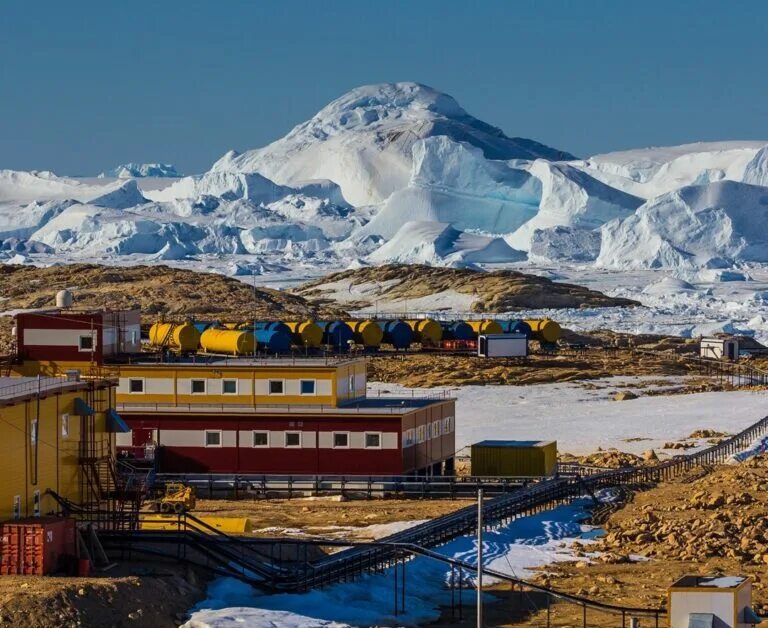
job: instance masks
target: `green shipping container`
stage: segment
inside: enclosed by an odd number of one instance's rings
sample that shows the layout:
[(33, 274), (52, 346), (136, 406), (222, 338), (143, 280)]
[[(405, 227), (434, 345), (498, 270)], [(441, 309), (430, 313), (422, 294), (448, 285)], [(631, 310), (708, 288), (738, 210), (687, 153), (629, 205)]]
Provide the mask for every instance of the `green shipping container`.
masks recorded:
[(471, 475), (476, 476), (489, 476), (493, 477), (506, 476), (524, 477), (547, 476), (555, 474), (557, 467), (557, 441), (523, 441), (487, 440), (471, 445)]

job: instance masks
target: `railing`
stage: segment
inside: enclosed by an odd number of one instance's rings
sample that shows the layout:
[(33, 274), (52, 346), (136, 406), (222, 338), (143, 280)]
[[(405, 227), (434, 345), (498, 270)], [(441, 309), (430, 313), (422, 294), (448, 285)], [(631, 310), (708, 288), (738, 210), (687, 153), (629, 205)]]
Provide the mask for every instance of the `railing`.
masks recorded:
[(161, 486), (174, 482), (181, 482), (195, 488), (198, 497), (221, 498), (265, 497), (271, 494), (289, 498), (324, 495), (354, 495), (369, 498), (396, 497), (396, 496), (441, 499), (467, 498), (476, 495), (479, 488), (483, 488), (487, 495), (503, 494), (518, 490), (546, 478), (526, 476), (486, 477), (452, 476), (414, 477), (368, 476), (293, 476), (238, 474), (174, 474), (160, 473), (154, 477), (154, 485)]
[(9, 384), (0, 385), (0, 398), (7, 399), (29, 395), (35, 395), (39, 392), (42, 393), (57, 389), (63, 389), (69, 386), (76, 387), (81, 387), (83, 382), (70, 380), (64, 377), (43, 377), (41, 376), (32, 380), (26, 378), (19, 382), (18, 380), (23, 378), (11, 378), (14, 382)]

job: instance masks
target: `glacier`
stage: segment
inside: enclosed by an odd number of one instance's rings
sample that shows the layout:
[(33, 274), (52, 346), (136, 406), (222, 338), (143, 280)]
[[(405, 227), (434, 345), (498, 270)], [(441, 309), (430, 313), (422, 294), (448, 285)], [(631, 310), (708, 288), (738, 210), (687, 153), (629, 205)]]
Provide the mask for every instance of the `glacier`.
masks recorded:
[(500, 129), (470, 115), (453, 97), (420, 83), (402, 82), (362, 86), (349, 91), (266, 147), (224, 154), (207, 172), (184, 177), (170, 164), (124, 164), (93, 178), (58, 176), (52, 172), (0, 170), (0, 263), (44, 263), (72, 260), (130, 263), (156, 259), (193, 264), (235, 274), (280, 272), (287, 267), (319, 272), (360, 265), (402, 262), (476, 266), (510, 264), (559, 268), (569, 265), (608, 271), (669, 269), (684, 272), (720, 272), (717, 278), (746, 276), (745, 266), (768, 264), (768, 247), (763, 236), (768, 185), (768, 141), (722, 141), (627, 150), (581, 158), (530, 139), (508, 136)]

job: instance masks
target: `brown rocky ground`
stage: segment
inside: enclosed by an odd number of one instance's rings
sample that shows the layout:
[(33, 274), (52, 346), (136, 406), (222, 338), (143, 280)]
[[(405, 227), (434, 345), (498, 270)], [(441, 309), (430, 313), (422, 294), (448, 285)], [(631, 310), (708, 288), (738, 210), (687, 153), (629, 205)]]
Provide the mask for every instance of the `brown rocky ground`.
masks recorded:
[[(0, 265), (0, 311), (28, 308), (55, 307), (55, 293), (64, 288), (73, 290), (76, 308), (141, 308), (144, 322), (151, 323), (159, 318), (182, 319), (189, 317), (239, 320), (246, 318), (298, 317), (303, 318), (337, 316), (343, 313), (332, 307), (312, 304), (301, 297), (290, 293), (266, 288), (255, 288), (235, 279), (216, 274), (177, 269), (162, 265), (152, 266), (110, 267), (92, 264), (72, 264), (42, 268), (20, 265)], [(8, 347), (12, 318), (0, 315), (0, 356)]]
[[(359, 528), (365, 533), (364, 527), (378, 524), (429, 519), (444, 515), (470, 504), (468, 500), (408, 500), (384, 499), (340, 501), (333, 498), (296, 498), (298, 499), (242, 500), (220, 500), (198, 499), (194, 514), (198, 516), (212, 515), (234, 517), (248, 517), (252, 522), (255, 534), (262, 536), (279, 536), (286, 530), (293, 532), (300, 531), (308, 535), (322, 536), (333, 532), (334, 527)], [(345, 536), (361, 536), (349, 530), (345, 530)]]
[[(639, 353), (629, 349), (606, 350), (596, 348), (578, 352), (566, 351), (555, 354), (533, 354), (526, 359), (484, 359), (469, 355), (427, 354), (405, 354), (370, 358), (368, 380), (402, 385), (408, 387), (440, 387), (466, 385), (483, 385), (500, 384), (519, 385), (587, 380), (615, 376), (658, 376), (661, 381), (666, 376), (696, 375), (696, 369), (674, 352), (649, 354)], [(692, 386), (706, 387), (713, 384), (702, 380), (696, 384), (691, 384), (680, 387), (688, 389)]]
[[(655, 489), (637, 494), (632, 502), (612, 515), (605, 524), (606, 536), (595, 544), (577, 550), (602, 552), (592, 563), (585, 560), (548, 566), (539, 579), (555, 588), (574, 593), (586, 594), (599, 600), (633, 606), (653, 607), (665, 604), (667, 586), (680, 576), (687, 574), (713, 574), (746, 575), (753, 577), (753, 603), (759, 613), (768, 614), (768, 574), (768, 457), (762, 456), (739, 465), (721, 465), (708, 474), (699, 469), (684, 477), (660, 485)], [(640, 555), (648, 560), (628, 562), (628, 555)]]
[(0, 579), (0, 626), (32, 628), (59, 628), (80, 627), (89, 628), (147, 626), (162, 628), (173, 628), (183, 622), (189, 609), (205, 596), (206, 579), (194, 570), (173, 563), (154, 561), (142, 561), (135, 563), (122, 563), (102, 577), (96, 576), (85, 578), (63, 577), (38, 577), (4, 576)]
[[(476, 312), (498, 313), (518, 309), (584, 307), (638, 306), (638, 302), (627, 299), (610, 297), (602, 293), (572, 284), (554, 282), (544, 277), (508, 270), (489, 272), (418, 265), (394, 264), (350, 270), (332, 274), (305, 284), (296, 289), (296, 293), (320, 304), (330, 303), (324, 284), (347, 280), (357, 284), (377, 282), (383, 284), (377, 298), (378, 302), (418, 298), (450, 290), (476, 297), (471, 309)], [(371, 302), (361, 301), (345, 304), (351, 309), (361, 309), (371, 306)]]

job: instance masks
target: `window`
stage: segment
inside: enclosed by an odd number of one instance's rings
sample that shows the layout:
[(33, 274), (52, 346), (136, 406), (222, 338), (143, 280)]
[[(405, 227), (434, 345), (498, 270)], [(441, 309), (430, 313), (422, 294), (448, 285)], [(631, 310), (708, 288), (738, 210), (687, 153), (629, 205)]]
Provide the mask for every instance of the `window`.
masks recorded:
[(442, 430), (444, 434), (447, 434), (451, 432), (450, 424), (451, 418), (446, 416), (443, 420)]
[(284, 380), (269, 380), (269, 386), (268, 390), (270, 395), (284, 395)]
[(64, 413), (61, 417), (61, 434), (62, 438), (68, 438), (69, 434), (69, 414)]
[(205, 433), (205, 447), (222, 447), (222, 430), (207, 430)]
[(425, 427), (426, 426), (422, 425), (417, 428), (416, 436), (418, 437), (416, 439), (418, 443), (423, 443), (425, 440)]
[(236, 395), (238, 391), (238, 381), (235, 379), (223, 379), (222, 382), (222, 393), (226, 395), (227, 394)]
[(285, 432), (285, 448), (297, 447), (301, 447), (301, 432)]
[(413, 429), (409, 429), (404, 432), (402, 440), (404, 448), (414, 446), (414, 434), (415, 434)]
[(135, 394), (138, 393), (144, 393), (144, 379), (129, 379), (129, 393)]
[(381, 433), (375, 433), (365, 432), (365, 448), (374, 449), (381, 449)]
[(432, 438), (432, 435), (431, 424), (427, 423), (425, 427), (426, 432), (425, 437), (426, 441)]
[(38, 517), (41, 515), (41, 497), (40, 490), (35, 490), (33, 494), (34, 504), (34, 509), (33, 516)]
[(92, 351), (95, 345), (93, 336), (91, 334), (79, 336), (79, 351)]
[(206, 380), (202, 379), (191, 379), (191, 394), (206, 394)]
[(316, 385), (315, 380), (300, 380), (300, 395), (315, 395)]
[(253, 447), (258, 448), (262, 448), (269, 447), (269, 431), (253, 431)]
[(21, 495), (16, 495), (13, 499), (13, 519), (20, 519), (21, 515)]
[(34, 418), (31, 422), (30, 437), (31, 445), (36, 446), (38, 438), (38, 420)]
[(333, 432), (333, 448), (349, 448), (349, 432)]
[(349, 392), (352, 393), (355, 391), (355, 378), (354, 374), (353, 374), (349, 376), (348, 384), (349, 388)]
[(439, 437), (441, 434), (441, 422), (439, 421), (434, 421), (432, 424), (432, 437), (435, 438)]

